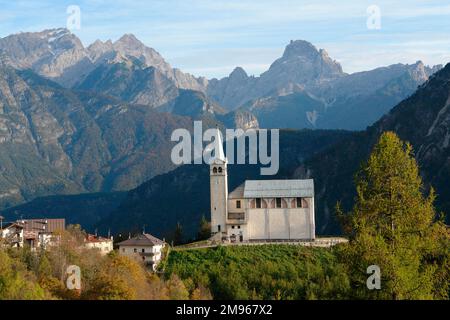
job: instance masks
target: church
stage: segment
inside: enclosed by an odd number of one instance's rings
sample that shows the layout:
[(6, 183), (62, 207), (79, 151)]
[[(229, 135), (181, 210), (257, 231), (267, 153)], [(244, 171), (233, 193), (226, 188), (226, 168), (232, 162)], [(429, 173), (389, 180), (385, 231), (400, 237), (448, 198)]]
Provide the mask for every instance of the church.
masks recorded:
[(224, 154), (221, 140), (218, 143), (219, 149), (210, 164), (211, 229), (212, 236), (220, 235), (222, 240), (227, 240), (232, 242), (255, 241), (266, 241), (289, 240), (296, 241), (300, 240), (311, 241), (315, 239), (314, 200), (314, 183), (312, 179), (300, 180), (247, 180), (230, 193), (228, 193), (227, 173), (227, 159)]

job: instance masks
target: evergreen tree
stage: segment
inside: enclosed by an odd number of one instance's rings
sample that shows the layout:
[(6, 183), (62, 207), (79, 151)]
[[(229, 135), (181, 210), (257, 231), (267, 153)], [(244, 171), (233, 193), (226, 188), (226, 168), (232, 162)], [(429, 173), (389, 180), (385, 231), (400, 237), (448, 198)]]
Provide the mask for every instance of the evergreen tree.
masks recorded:
[(178, 222), (175, 229), (173, 241), (175, 246), (183, 243), (183, 230), (182, 225)]
[(197, 240), (205, 240), (211, 237), (211, 231), (210, 224), (205, 217), (206, 216), (202, 216), (202, 218), (201, 218), (198, 232), (197, 236)]
[[(348, 220), (352, 231), (350, 244), (343, 253), (348, 266), (354, 291), (350, 293), (355, 298), (407, 299), (421, 299), (442, 298), (448, 290), (442, 290), (437, 297), (435, 287), (440, 268), (448, 268), (448, 255), (449, 237), (444, 225), (439, 221), (435, 222), (436, 213), (433, 204), (435, 197), (432, 189), (428, 196), (424, 196), (424, 189), (417, 164), (414, 158), (411, 145), (403, 142), (391, 131), (382, 134), (367, 161), (356, 176), (356, 186), (357, 194), (355, 204)], [(368, 277), (367, 268), (371, 265), (380, 266), (381, 276), (381, 289), (369, 290), (366, 283)]]

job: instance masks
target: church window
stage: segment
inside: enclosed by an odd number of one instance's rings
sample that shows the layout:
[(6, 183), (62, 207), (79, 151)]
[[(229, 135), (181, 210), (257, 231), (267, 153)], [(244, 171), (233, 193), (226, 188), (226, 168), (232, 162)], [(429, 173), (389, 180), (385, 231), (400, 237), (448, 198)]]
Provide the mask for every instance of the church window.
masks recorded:
[(217, 173), (217, 169), (215, 166), (213, 169), (213, 173), (216, 174)]
[(218, 232), (222, 231), (221, 230), (221, 225), (218, 225)]
[(276, 198), (276, 208), (281, 208), (282, 206), (282, 201), (281, 200), (283, 199), (279, 198)]
[(302, 208), (303, 207), (302, 204), (302, 198), (298, 197), (297, 199), (296, 197), (297, 204), (297, 208)]
[(256, 198), (256, 208), (261, 208), (261, 198)]
[(143, 253), (145, 253), (145, 249), (143, 247), (142, 252)]
[(240, 229), (240, 226), (238, 226), (238, 229)]
[(236, 204), (236, 208), (240, 209), (241, 207), (241, 201), (239, 200), (237, 200)]
[(220, 173), (222, 173), (222, 168), (220, 166), (218, 169), (219, 174)]
[(236, 227), (233, 225), (232, 228), (233, 229)]
[(134, 249), (134, 253), (137, 253), (137, 249), (135, 247)]

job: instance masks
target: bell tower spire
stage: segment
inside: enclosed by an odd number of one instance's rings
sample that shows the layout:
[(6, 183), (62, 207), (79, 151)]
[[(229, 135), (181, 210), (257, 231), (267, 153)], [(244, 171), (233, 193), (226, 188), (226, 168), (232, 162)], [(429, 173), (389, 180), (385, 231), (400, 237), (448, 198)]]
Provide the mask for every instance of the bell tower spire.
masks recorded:
[(227, 173), (227, 157), (226, 159), (223, 149), (223, 145), (220, 131), (217, 127), (216, 138), (216, 146), (214, 150), (214, 157), (210, 165), (210, 188), (211, 210), (211, 233), (214, 234), (220, 232), (226, 232), (226, 224), (227, 210), (228, 196)]
[(217, 160), (227, 163), (227, 159), (225, 156), (223, 148), (223, 144), (221, 134), (219, 129), (217, 128), (216, 127), (217, 132), (216, 133), (217, 140), (216, 147), (215, 151), (217, 151), (217, 154), (214, 155), (214, 160)]

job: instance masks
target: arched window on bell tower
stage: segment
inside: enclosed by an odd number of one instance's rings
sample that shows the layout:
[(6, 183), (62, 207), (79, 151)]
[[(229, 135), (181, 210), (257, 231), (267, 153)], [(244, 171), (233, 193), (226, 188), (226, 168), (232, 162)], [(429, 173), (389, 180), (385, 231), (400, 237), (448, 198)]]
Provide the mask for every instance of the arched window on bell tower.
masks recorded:
[(213, 167), (213, 173), (216, 174), (217, 174), (217, 170), (218, 172), (217, 167)]

